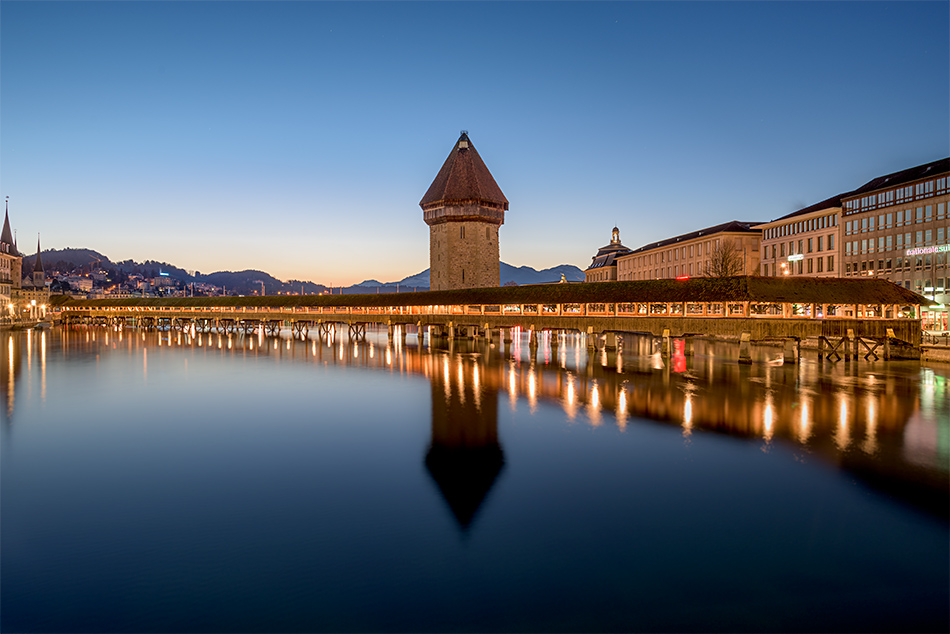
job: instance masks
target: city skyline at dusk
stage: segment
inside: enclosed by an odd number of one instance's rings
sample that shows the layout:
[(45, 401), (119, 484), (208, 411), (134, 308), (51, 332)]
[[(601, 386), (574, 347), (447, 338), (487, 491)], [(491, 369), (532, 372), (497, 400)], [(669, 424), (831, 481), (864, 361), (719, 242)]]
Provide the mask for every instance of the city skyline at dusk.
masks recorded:
[(500, 237), (501, 261), (540, 269), (568, 263), (584, 268), (617, 224), (624, 243), (632, 248), (727, 220), (769, 221), (883, 175), (950, 155), (950, 11), (946, 2), (760, 3), (48, 3), (2, 2), (0, 12), (0, 194), (10, 197), (11, 223), (18, 229), (20, 249), (29, 254), (37, 231), (45, 248), (86, 247), (115, 259), (163, 260), (194, 271), (261, 269), (281, 278), (348, 285), (370, 278), (393, 282), (428, 268), (428, 233), (418, 203), (464, 128), (511, 204)]

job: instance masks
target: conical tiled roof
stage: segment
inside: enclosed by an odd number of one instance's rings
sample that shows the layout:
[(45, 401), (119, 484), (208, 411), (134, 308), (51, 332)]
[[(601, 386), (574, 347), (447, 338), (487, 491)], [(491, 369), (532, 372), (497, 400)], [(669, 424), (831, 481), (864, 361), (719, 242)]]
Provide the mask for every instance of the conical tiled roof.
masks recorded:
[(501, 206), (504, 210), (508, 210), (508, 202), (483, 161), (469, 139), (467, 133), (463, 132), (421, 201), (420, 205), (423, 209), (435, 203), (486, 202)]

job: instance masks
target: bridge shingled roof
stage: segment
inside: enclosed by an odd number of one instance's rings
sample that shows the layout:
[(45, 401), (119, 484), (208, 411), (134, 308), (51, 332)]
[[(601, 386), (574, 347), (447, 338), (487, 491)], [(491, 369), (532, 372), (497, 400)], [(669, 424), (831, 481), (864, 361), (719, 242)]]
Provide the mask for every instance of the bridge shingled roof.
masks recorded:
[(463, 132), (419, 204), (424, 208), (428, 205), (441, 202), (446, 203), (472, 201), (480, 201), (494, 203), (508, 210), (508, 201), (468, 137), (466, 133)]
[(748, 301), (768, 303), (889, 304), (934, 305), (931, 300), (884, 279), (817, 278), (740, 276), (728, 278), (704, 278), (584, 283), (557, 283), (491, 288), (464, 289), (387, 294), (317, 295), (285, 295), (258, 297), (233, 297), (74, 300), (63, 296), (51, 299), (51, 303), (71, 307), (207, 307), (248, 306), (271, 307), (320, 306), (364, 306), (368, 307), (491, 304), (528, 304), (648, 302), (689, 302)]

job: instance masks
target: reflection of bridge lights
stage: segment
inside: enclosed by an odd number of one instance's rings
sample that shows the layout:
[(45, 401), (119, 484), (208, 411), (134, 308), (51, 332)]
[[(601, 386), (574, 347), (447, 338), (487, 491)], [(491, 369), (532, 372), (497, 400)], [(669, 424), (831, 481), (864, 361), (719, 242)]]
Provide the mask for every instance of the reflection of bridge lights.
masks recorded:
[(811, 435), (812, 423), (809, 404), (807, 397), (803, 397), (801, 408), (800, 424), (798, 437), (800, 443), (805, 444), (809, 439)]
[(533, 411), (536, 406), (537, 402), (537, 391), (536, 378), (534, 372), (529, 372), (528, 379), (528, 391), (529, 403)]
[(473, 368), (473, 381), (476, 394), (478, 394), (480, 387), (480, 378), (479, 367), (476, 363)]
[(627, 418), (627, 403), (626, 392), (624, 388), (621, 388), (618, 395), (618, 399), (616, 415), (618, 426), (622, 432), (625, 429)]
[(371, 358), (375, 358), (375, 352), (374, 345), (370, 342), (369, 349), (369, 357)]
[(457, 365), (457, 376), (458, 388), (460, 399), (461, 404), (465, 405), (465, 396), (464, 373), (461, 357), (460, 359), (459, 357)]
[(772, 395), (768, 394), (766, 397), (763, 420), (764, 425), (763, 436), (766, 442), (771, 441), (773, 435), (774, 425), (774, 410), (772, 400)]
[(450, 376), (449, 361), (447, 356), (443, 356), (443, 379), (446, 384), (450, 381)]
[(392, 363), (392, 355), (391, 351), (388, 347), (386, 353), (386, 361), (387, 365), (391, 365)]
[(835, 435), (835, 442), (838, 449), (844, 451), (850, 443), (848, 423), (848, 408), (846, 400), (844, 396), (842, 396), (839, 412), (838, 428)]
[(876, 430), (877, 424), (875, 400), (873, 394), (868, 394), (868, 416), (866, 430), (866, 438), (861, 448), (865, 453), (872, 454), (876, 453), (877, 449)]
[(692, 397), (692, 393), (686, 393), (684, 405), (683, 424), (684, 432), (688, 433), (692, 427), (692, 418), (693, 414)]
[(574, 419), (576, 413), (575, 406), (575, 379), (572, 374), (568, 374), (567, 378), (565, 410), (570, 420)]
[(590, 424), (595, 427), (600, 426), (602, 422), (601, 417), (599, 388), (596, 382), (594, 382), (591, 389), (591, 395), (588, 407), (588, 416)]

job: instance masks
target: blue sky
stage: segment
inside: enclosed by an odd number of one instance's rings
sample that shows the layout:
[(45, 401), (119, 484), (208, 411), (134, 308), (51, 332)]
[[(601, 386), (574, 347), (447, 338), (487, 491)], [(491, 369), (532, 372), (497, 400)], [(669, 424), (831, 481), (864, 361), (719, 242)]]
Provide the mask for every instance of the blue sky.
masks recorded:
[(116, 259), (157, 259), (204, 272), (258, 268), (278, 276), (340, 285), (374, 278), (389, 282), (428, 267), (428, 233), (418, 203), (464, 128), (511, 203), (500, 237), (502, 261), (542, 268), (570, 262), (584, 269), (618, 224), (624, 244), (633, 247), (729, 220), (769, 220), (862, 184), (873, 177), (950, 156), (950, 2), (382, 3), (366, 2), (4, 2), (0, 3), (0, 195), (10, 196), (10, 216), (22, 251), (31, 252), (38, 231), (46, 248), (89, 247)]

